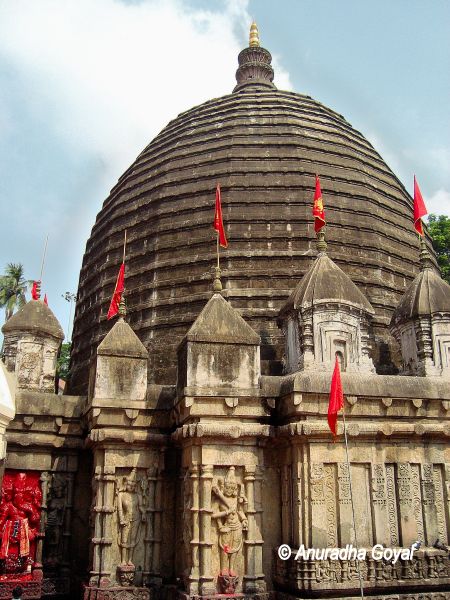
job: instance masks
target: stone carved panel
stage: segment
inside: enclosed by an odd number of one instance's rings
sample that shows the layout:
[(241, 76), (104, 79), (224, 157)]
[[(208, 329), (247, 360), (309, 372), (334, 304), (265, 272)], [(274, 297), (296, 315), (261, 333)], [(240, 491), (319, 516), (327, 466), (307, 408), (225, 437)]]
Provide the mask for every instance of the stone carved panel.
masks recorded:
[(422, 505), (421, 489), (419, 469), (420, 465), (416, 464), (411, 465), (411, 476), (413, 500), (413, 504), (414, 516), (416, 523), (417, 534), (417, 538), (423, 542), (425, 542), (425, 535), (423, 514)]
[(70, 534), (70, 513), (72, 489), (71, 483), (72, 479), (70, 475), (63, 473), (51, 473), (46, 478), (46, 487), (47, 507), (44, 548), (44, 565), (48, 568), (53, 568), (59, 566), (68, 559), (66, 555), (68, 538)]
[(134, 468), (130, 470), (118, 469), (115, 476), (115, 504), (113, 528), (115, 532), (116, 542), (112, 547), (119, 550), (115, 552), (117, 568), (116, 576), (120, 585), (126, 586), (133, 582), (136, 569), (144, 571), (145, 559), (145, 544), (147, 513), (147, 499), (145, 493), (147, 488), (146, 473), (143, 469), (138, 470)]
[(213, 507), (212, 518), (216, 522), (217, 532), (217, 549), (220, 566), (220, 574), (228, 591), (222, 593), (232, 593), (236, 590), (238, 577), (243, 575), (242, 560), (245, 533), (248, 529), (247, 508), (248, 503), (246, 498), (244, 484), (236, 478), (236, 469), (232, 466), (227, 471), (225, 477), (218, 477), (212, 486), (212, 503)]

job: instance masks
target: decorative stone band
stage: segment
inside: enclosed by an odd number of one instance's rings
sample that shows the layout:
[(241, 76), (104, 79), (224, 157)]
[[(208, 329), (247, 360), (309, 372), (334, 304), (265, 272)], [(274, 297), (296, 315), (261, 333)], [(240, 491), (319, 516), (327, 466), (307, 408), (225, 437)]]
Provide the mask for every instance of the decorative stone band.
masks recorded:
[(272, 426), (251, 423), (247, 424), (222, 424), (206, 423), (204, 424), (196, 424), (184, 425), (178, 429), (172, 434), (172, 438), (176, 441), (180, 441), (184, 438), (217, 437), (221, 437), (235, 439), (243, 437), (269, 437), (275, 435)]
[(89, 434), (87, 440), (88, 444), (96, 444), (106, 442), (120, 442), (124, 444), (143, 443), (147, 445), (162, 444), (168, 443), (169, 439), (169, 436), (164, 434), (151, 432), (147, 429), (137, 430), (125, 430), (122, 428), (105, 428), (103, 429), (93, 429)]
[[(450, 437), (450, 424), (420, 423), (415, 424), (398, 422), (394, 421), (380, 423), (375, 422), (353, 423), (347, 424), (347, 434), (351, 437), (372, 437), (381, 434), (387, 437), (393, 435), (408, 436), (415, 435), (419, 436), (430, 435), (434, 437), (441, 436)], [(312, 421), (296, 423), (290, 423), (276, 428), (276, 435), (281, 437), (288, 436), (319, 437), (330, 436), (330, 431), (326, 419), (319, 421)], [(338, 435), (343, 433), (343, 427), (342, 423), (338, 423)]]
[[(412, 560), (405, 560), (401, 559), (393, 565), (390, 561), (374, 560), (368, 552), (366, 560), (359, 561), (365, 589), (376, 588), (390, 588), (394, 586), (400, 586), (403, 593), (394, 597), (404, 599), (435, 598), (431, 594), (407, 595), (408, 587), (413, 591), (423, 588), (428, 591), (431, 581), (435, 585), (448, 586), (450, 582), (450, 560), (446, 552), (430, 549), (418, 553)], [(295, 593), (299, 590), (318, 590), (322, 589), (345, 590), (359, 590), (359, 580), (355, 561), (349, 560), (334, 560), (312, 561), (300, 559), (294, 560), (295, 550), (291, 558), (286, 561), (280, 559), (275, 550), (274, 555), (275, 564), (274, 575), (275, 584)], [(436, 598), (450, 598), (450, 595), (437, 595)], [(350, 598), (347, 593), (345, 597)]]

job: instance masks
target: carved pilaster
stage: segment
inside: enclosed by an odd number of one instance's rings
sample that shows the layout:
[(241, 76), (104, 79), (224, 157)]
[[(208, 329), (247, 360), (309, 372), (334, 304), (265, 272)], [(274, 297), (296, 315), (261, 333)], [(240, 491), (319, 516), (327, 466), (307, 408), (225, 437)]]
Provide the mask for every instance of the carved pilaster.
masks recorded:
[(412, 471), (410, 463), (398, 463), (397, 468), (397, 484), (399, 504), (401, 542), (404, 546), (408, 546), (418, 539), (418, 535), (416, 518), (414, 513), (414, 509), (416, 502), (413, 503), (413, 492)]
[(147, 469), (146, 478), (146, 485), (144, 493), (144, 499), (146, 515), (146, 533), (144, 539), (144, 557), (143, 580), (145, 585), (149, 585), (151, 583), (150, 576), (153, 570), (152, 568), (153, 548), (155, 541), (155, 525), (156, 503), (156, 495), (157, 475), (158, 471), (157, 467), (152, 467)]
[(437, 525), (437, 538), (444, 543), (448, 539), (445, 512), (445, 502), (442, 477), (442, 465), (433, 465), (433, 478), (435, 497), (435, 505)]
[(211, 530), (211, 516), (212, 512), (211, 503), (211, 498), (213, 474), (213, 465), (204, 465), (201, 467), (200, 486), (200, 521), (199, 525), (200, 531), (200, 593), (203, 595), (215, 594), (216, 590), (213, 584), (214, 579), (212, 575), (211, 564), (212, 553)]
[(411, 475), (413, 499), (413, 506), (414, 516), (416, 524), (417, 535), (417, 539), (425, 543), (425, 538), (424, 523), (422, 506), (421, 487), (420, 482), (419, 465), (415, 464), (411, 466)]
[(338, 498), (339, 504), (340, 538), (340, 546), (343, 547), (347, 544), (353, 543), (354, 539), (353, 532), (351, 502), (349, 469), (347, 463), (338, 463)]
[(420, 467), (421, 490), (422, 504), (424, 522), (425, 536), (424, 540), (428, 545), (432, 545), (438, 537), (436, 502), (434, 479), (434, 469), (432, 463), (422, 463)]
[(199, 519), (200, 515), (199, 480), (199, 468), (197, 464), (193, 464), (189, 472), (190, 486), (192, 496), (190, 512), (190, 516), (192, 525), (192, 538), (190, 542), (191, 550), (190, 572), (187, 578), (186, 589), (189, 595), (194, 595), (199, 594), (200, 564), (200, 534)]
[(245, 568), (246, 574), (244, 578), (244, 592), (249, 593), (259, 593), (265, 591), (265, 586), (262, 561), (263, 538), (262, 537), (262, 484), (263, 472), (261, 467), (246, 466), (244, 476), (247, 504), (248, 533), (245, 541), (246, 549), (246, 555)]
[(112, 544), (112, 524), (114, 509), (114, 494), (116, 482), (115, 473), (115, 467), (111, 466), (105, 466), (103, 470), (103, 482), (104, 492), (103, 496), (104, 504), (101, 508), (103, 522), (101, 543), (102, 545), (102, 566), (100, 575), (110, 581), (113, 569), (111, 548)]
[(101, 565), (102, 543), (102, 524), (103, 517), (102, 513), (103, 503), (103, 487), (102, 470), (100, 466), (95, 467), (93, 486), (93, 512), (94, 516), (92, 544), (92, 568), (90, 580), (90, 585), (100, 585), (100, 581), (101, 575), (100, 571)]
[(163, 463), (162, 465), (163, 455), (162, 452), (159, 457), (159, 464), (156, 473), (156, 478), (154, 481), (154, 488), (153, 527), (153, 538), (151, 548), (151, 572), (151, 577), (149, 582), (155, 585), (160, 585), (161, 581), (161, 554), (162, 532), (162, 508), (163, 486)]
[(375, 542), (389, 546), (391, 541), (389, 531), (386, 527), (386, 524), (389, 523), (388, 510), (387, 487), (385, 468), (384, 464), (372, 464), (371, 483), (371, 491), (374, 520), (374, 526)]
[(398, 515), (397, 514), (397, 500), (394, 465), (390, 464), (385, 466), (386, 480), (386, 484), (387, 516), (390, 540), (390, 545), (394, 547), (399, 545)]
[(291, 536), (291, 482), (292, 470), (291, 465), (286, 464), (281, 467), (281, 503), (282, 537), (283, 543), (292, 543)]

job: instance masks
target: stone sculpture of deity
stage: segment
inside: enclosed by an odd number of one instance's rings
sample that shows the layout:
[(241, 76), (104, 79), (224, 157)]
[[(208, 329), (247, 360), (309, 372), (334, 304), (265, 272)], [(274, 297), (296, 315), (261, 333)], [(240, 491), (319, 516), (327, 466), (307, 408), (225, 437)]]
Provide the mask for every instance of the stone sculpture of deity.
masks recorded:
[(36, 474), (28, 475), (24, 472), (13, 473), (7, 471), (3, 479), (2, 496), (0, 507), (0, 557), (2, 573), (22, 573), (30, 570), (34, 560), (36, 548), (36, 541), (40, 534), (40, 519), (42, 495), (39, 485), (39, 479)]
[(237, 582), (237, 575), (235, 567), (236, 563), (236, 558), (242, 549), (244, 540), (244, 533), (248, 528), (248, 523), (245, 511), (247, 507), (247, 500), (244, 494), (243, 485), (238, 483), (235, 477), (235, 467), (230, 467), (226, 475), (225, 480), (219, 478), (217, 484), (212, 486), (212, 491), (219, 503), (219, 509), (212, 514), (212, 518), (216, 520), (218, 528), (219, 538), (220, 560), (220, 576), (224, 579), (234, 578), (233, 588)]
[(140, 539), (143, 524), (146, 520), (145, 508), (136, 477), (136, 469), (133, 469), (129, 476), (123, 478), (123, 482), (117, 493), (118, 540), (118, 544), (120, 548), (121, 564), (126, 565), (133, 566), (133, 557), (134, 551)]
[(59, 474), (53, 474), (50, 497), (48, 504), (47, 514), (46, 535), (45, 541), (47, 550), (47, 559), (46, 561), (48, 565), (56, 565), (62, 557), (62, 551), (63, 531), (66, 508), (66, 493), (67, 481)]

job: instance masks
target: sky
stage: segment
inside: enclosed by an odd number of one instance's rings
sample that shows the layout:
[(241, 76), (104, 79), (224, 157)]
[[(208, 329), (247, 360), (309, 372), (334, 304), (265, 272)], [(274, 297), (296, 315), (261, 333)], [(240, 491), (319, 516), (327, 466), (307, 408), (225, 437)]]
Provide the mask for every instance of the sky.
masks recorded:
[(341, 114), (372, 143), (411, 194), (415, 172), (430, 213), (450, 215), (450, 0), (444, 0), (247, 0), (0, 0), (0, 274), (9, 262), (24, 264), (26, 279), (39, 279), (45, 239), (49, 235), (42, 289), (65, 332), (71, 332), (70, 305), (61, 296), (76, 289), (85, 245), (102, 203), (117, 180), (151, 139), (174, 117), (193, 106), (233, 91), (238, 52), (248, 45), (248, 31), (253, 18), (258, 24), (262, 46), (272, 52), (276, 87), (307, 94)]

